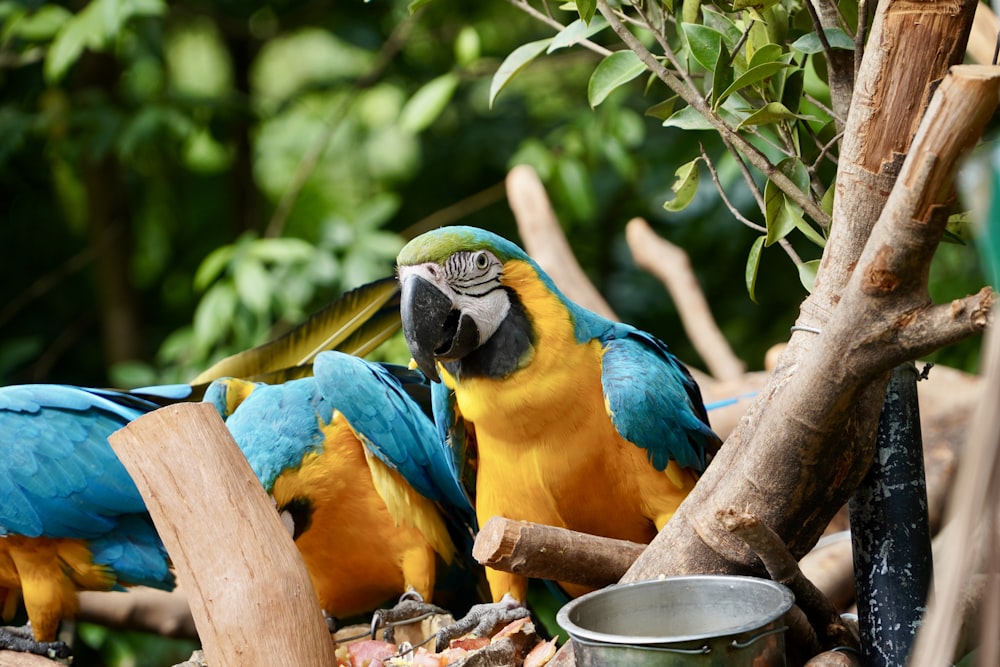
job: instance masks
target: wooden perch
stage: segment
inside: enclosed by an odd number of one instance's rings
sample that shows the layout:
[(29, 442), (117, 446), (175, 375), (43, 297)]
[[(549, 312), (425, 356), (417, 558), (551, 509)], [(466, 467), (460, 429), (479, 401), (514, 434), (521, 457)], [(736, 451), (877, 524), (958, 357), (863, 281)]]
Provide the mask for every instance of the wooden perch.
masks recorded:
[(657, 235), (643, 218), (634, 218), (626, 224), (626, 239), (636, 264), (660, 280), (668, 290), (679, 314), (686, 333), (711, 375), (717, 380), (723, 381), (734, 380), (742, 376), (746, 366), (735, 354), (716, 323), (703, 292), (696, 278), (687, 255), (682, 249)]
[(518, 229), (526, 251), (548, 274), (569, 299), (605, 317), (617, 321), (617, 316), (588, 278), (576, 259), (553, 210), (543, 185), (534, 170), (529, 165), (516, 165), (508, 174), (506, 180), (509, 204), (517, 222)]
[(556, 527), (494, 516), (485, 523), (478, 533), (472, 555), (483, 565), (504, 571), (535, 578), (547, 579), (599, 588), (616, 583), (646, 546), (628, 541), (596, 536)]
[(166, 407), (138, 418), (108, 438), (111, 445), (135, 481), (172, 560), (180, 583), (188, 594), (192, 613), (209, 664), (213, 667), (262, 667), (280, 664), (325, 666), (335, 664), (334, 651), (311, 581), (292, 540), (243, 455), (211, 404), (188, 403)]

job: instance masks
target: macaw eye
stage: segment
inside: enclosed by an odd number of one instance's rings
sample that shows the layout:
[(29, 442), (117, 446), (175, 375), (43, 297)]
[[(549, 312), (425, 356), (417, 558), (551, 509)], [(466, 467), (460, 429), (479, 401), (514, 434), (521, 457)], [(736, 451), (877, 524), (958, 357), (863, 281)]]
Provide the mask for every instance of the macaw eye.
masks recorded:
[(484, 270), (488, 267), (490, 262), (488, 255), (484, 250), (475, 254), (474, 259), (473, 259), (475, 268), (479, 270)]

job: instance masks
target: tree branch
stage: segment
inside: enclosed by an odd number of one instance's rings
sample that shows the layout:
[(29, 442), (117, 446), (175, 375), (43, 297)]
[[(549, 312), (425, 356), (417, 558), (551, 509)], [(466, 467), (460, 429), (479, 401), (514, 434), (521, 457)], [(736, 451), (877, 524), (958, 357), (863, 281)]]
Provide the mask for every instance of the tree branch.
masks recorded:
[(516, 165), (508, 174), (506, 181), (509, 203), (516, 220), (525, 249), (546, 271), (567, 297), (579, 304), (612, 320), (618, 320), (617, 316), (588, 278), (577, 261), (567, 241), (541, 181), (533, 169), (527, 165)]
[[(609, 7), (606, 0), (597, 0), (598, 8), (609, 24), (625, 45), (635, 53), (651, 72), (700, 114), (726, 141), (730, 143), (785, 194), (802, 207), (803, 211), (823, 227), (829, 224), (829, 217), (812, 199), (808, 193), (802, 191), (786, 176), (772, 165), (767, 157), (741, 135), (726, 124), (719, 115), (712, 110), (707, 103), (690, 83), (686, 84), (660, 62), (620, 20), (614, 10)], [(678, 69), (686, 76), (685, 69)]]
[[(674, 516), (623, 579), (630, 581), (693, 571), (762, 573), (759, 565), (746, 546), (714, 525), (715, 512), (733, 506), (746, 507), (780, 535), (794, 555), (801, 556), (813, 545), (834, 512), (841, 507), (867, 468), (876, 420), (854, 414), (857, 404), (879, 407), (884, 386), (876, 380), (896, 363), (889, 333), (907, 329), (896, 317), (926, 303), (926, 264), (940, 236), (938, 216), (931, 216), (922, 233), (915, 233), (911, 218), (926, 213), (932, 204), (918, 187), (924, 185), (940, 195), (944, 174), (950, 174), (961, 147), (952, 146), (956, 127), (968, 140), (979, 135), (1000, 95), (1000, 70), (991, 75), (966, 67), (956, 67), (940, 86), (936, 98), (942, 113), (929, 113), (904, 166), (900, 179), (833, 316), (820, 334), (797, 334), (816, 338), (811, 353), (791, 357), (787, 351), (772, 380)], [(980, 317), (966, 331), (981, 327)], [(888, 323), (872, 314), (888, 314)], [(929, 128), (944, 123), (952, 128)]]
[(687, 255), (683, 250), (657, 235), (644, 219), (634, 218), (626, 226), (626, 238), (630, 249), (637, 265), (658, 278), (666, 286), (676, 306), (686, 333), (710, 373), (718, 380), (733, 380), (742, 376), (746, 368), (744, 363), (735, 355), (718, 326), (692, 269)]

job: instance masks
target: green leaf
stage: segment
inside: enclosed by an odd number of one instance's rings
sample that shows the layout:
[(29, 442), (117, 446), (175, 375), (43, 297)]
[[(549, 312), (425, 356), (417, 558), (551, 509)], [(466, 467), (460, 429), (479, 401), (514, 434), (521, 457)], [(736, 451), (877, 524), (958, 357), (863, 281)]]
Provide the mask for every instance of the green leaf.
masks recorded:
[(450, 72), (433, 79), (416, 91), (403, 107), (400, 113), (400, 126), (409, 132), (417, 133), (427, 128), (434, 122), (447, 106), (450, 101), (459, 82), (459, 78), (456, 73)]
[(731, 52), (739, 42), (742, 36), (742, 32), (731, 18), (708, 7), (703, 5), (702, 8), (703, 20), (705, 25), (718, 31), (722, 36), (727, 49)]
[(412, 0), (408, 5), (408, 10), (411, 15), (421, 8), (429, 4), (433, 0)]
[(576, 220), (586, 221), (591, 220), (596, 212), (597, 206), (590, 177), (583, 163), (578, 159), (571, 157), (567, 157), (559, 161), (556, 172), (556, 181), (564, 194), (565, 200), (568, 204)]
[(807, 120), (817, 120), (815, 117), (793, 113), (780, 102), (770, 102), (754, 112), (741, 123), (737, 128), (738, 130), (746, 126), (764, 125), (773, 123), (784, 120), (794, 120), (798, 119)]
[(733, 5), (733, 10), (736, 11), (742, 10), (762, 12), (769, 8), (778, 2), (778, 0), (734, 0)]
[(800, 158), (794, 157), (786, 157), (777, 164), (777, 168), (784, 174), (801, 190), (806, 193), (810, 185), (809, 174), (804, 162)]
[(13, 32), (16, 36), (29, 41), (46, 41), (50, 39), (72, 18), (73, 14), (62, 6), (47, 4), (41, 7), (35, 12), (25, 16), (18, 22)]
[(597, 15), (591, 20), (589, 24), (582, 19), (578, 19), (572, 22), (564, 28), (551, 39), (551, 42), (546, 51), (548, 53), (577, 44), (585, 39), (587, 39), (608, 26), (606, 19), (601, 15)]
[(821, 248), (825, 248), (826, 239), (812, 226), (804, 219), (798, 206), (794, 204), (786, 198), (785, 207), (790, 209), (790, 215), (792, 215), (796, 228), (812, 242)]
[(723, 46), (720, 56), (720, 63), (714, 68), (712, 84), (712, 94), (709, 101), (713, 103), (720, 92), (724, 91), (732, 84), (735, 73), (735, 69), (731, 63), (727, 50)]
[(664, 203), (663, 208), (669, 211), (677, 212), (682, 210), (688, 206), (694, 198), (698, 188), (699, 176), (697, 166), (701, 158), (699, 157), (684, 164), (675, 171), (675, 181), (671, 188), (675, 195), (673, 199)]
[[(823, 46), (818, 36), (818, 32), (814, 31), (799, 38), (789, 46), (791, 48), (805, 54), (814, 54), (823, 52)], [(832, 49), (854, 50), (855, 46), (853, 39), (841, 28), (830, 28), (824, 30), (825, 36)]]
[(235, 291), (232, 284), (227, 281), (213, 285), (198, 304), (193, 319), (194, 334), (196, 342), (202, 346), (209, 347), (218, 340), (221, 332), (229, 331), (236, 311), (237, 300)]
[(965, 245), (975, 237), (975, 230), (971, 211), (964, 211), (949, 216), (946, 225), (944, 240), (962, 245)]
[(797, 265), (798, 273), (800, 281), (805, 288), (810, 294), (813, 290), (816, 276), (820, 262), (820, 259), (803, 262)]
[(745, 271), (745, 281), (749, 296), (754, 303), (757, 303), (755, 292), (756, 281), (759, 267), (762, 248), (765, 242), (765, 237), (762, 236), (757, 238), (751, 246)]
[[(793, 113), (799, 113), (804, 88), (805, 70), (802, 68), (798, 68), (787, 75), (783, 84), (781, 94), (781, 102)], [(810, 120), (815, 117), (809, 117)]]
[(254, 241), (249, 247), (247, 254), (261, 261), (285, 265), (309, 261), (313, 256), (315, 252), (314, 246), (308, 242), (297, 238), (265, 238)]
[(681, 27), (689, 48), (696, 61), (709, 71), (714, 71), (718, 64), (722, 45), (722, 34), (712, 28), (703, 25), (691, 23), (682, 23)]
[(605, 100), (609, 94), (619, 87), (636, 78), (646, 70), (645, 64), (641, 61), (636, 53), (630, 50), (621, 50), (613, 53), (606, 57), (598, 64), (590, 78), (588, 85), (588, 99), (591, 106), (595, 107)]
[(783, 52), (782, 47), (778, 44), (770, 43), (764, 45), (753, 53), (749, 63), (750, 68), (768, 63), (777, 61), (782, 56)]
[(497, 96), (510, 81), (516, 75), (545, 50), (551, 42), (550, 38), (527, 43), (517, 48), (506, 57), (495, 73), (492, 80), (489, 95), (489, 105), (491, 109)]
[(78, 59), (86, 47), (100, 44), (103, 40), (103, 33), (97, 32), (90, 22), (82, 19), (86, 10), (69, 20), (57, 34), (50, 47), (46, 56), (44, 67), (45, 80), (50, 84), (58, 82)]
[(669, 98), (658, 103), (646, 109), (644, 115), (664, 121), (668, 119), (673, 114), (678, 96), (674, 95)]
[(467, 67), (473, 64), (480, 58), (481, 52), (481, 42), (479, 34), (473, 26), (465, 26), (461, 30), (456, 38), (454, 48), (456, 63), (461, 67)]
[(272, 282), (263, 264), (253, 257), (246, 255), (235, 265), (233, 275), (236, 292), (239, 300), (251, 310), (259, 314), (266, 313), (270, 304), (272, 288)]
[(832, 216), (833, 212), (834, 200), (836, 188), (836, 183), (832, 182), (826, 191), (820, 203), (821, 209), (829, 215)]
[(215, 249), (202, 261), (197, 270), (193, 282), (194, 289), (198, 291), (204, 291), (216, 278), (222, 274), (232, 259), (234, 254), (234, 247), (231, 245), (227, 245)]
[(770, 246), (784, 238), (796, 227), (793, 213), (785, 205), (785, 195), (769, 178), (764, 187), (766, 238), (765, 245)]
[(682, 22), (691, 23), (695, 23), (699, 15), (699, 11), (701, 6), (701, 0), (682, 0), (681, 14), (680, 18)]
[(735, 92), (766, 79), (782, 69), (790, 66), (782, 62), (769, 62), (749, 69), (737, 78), (715, 101), (716, 109), (720, 103)]
[(596, 0), (576, 0), (576, 4), (577, 10), (581, 18), (584, 22), (589, 23), (594, 16), (597, 7)]
[(684, 130), (714, 130), (713, 126), (693, 107), (689, 106), (685, 106), (674, 113), (661, 124), (665, 127), (675, 127)]
[[(697, 110), (690, 106), (686, 106), (676, 112), (661, 125), (668, 127), (676, 127), (687, 130), (712, 130), (716, 129)], [(716, 112), (722, 117), (724, 121), (733, 126), (738, 126), (749, 114), (735, 108), (731, 108), (730, 103), (746, 105), (737, 95), (733, 95), (720, 107), (716, 108)]]

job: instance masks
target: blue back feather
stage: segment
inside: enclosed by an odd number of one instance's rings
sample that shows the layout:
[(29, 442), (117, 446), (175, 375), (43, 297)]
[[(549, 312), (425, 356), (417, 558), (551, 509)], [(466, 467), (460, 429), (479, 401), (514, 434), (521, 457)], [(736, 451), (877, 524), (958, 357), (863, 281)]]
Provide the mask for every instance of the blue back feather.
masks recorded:
[(20, 385), (0, 388), (0, 498), (0, 535), (15, 534), (33, 537), (88, 539), (96, 563), (111, 566), (121, 581), (173, 588), (166, 555), (136, 487), (107, 442), (107, 436), (158, 405), (126, 393), (61, 385)]

